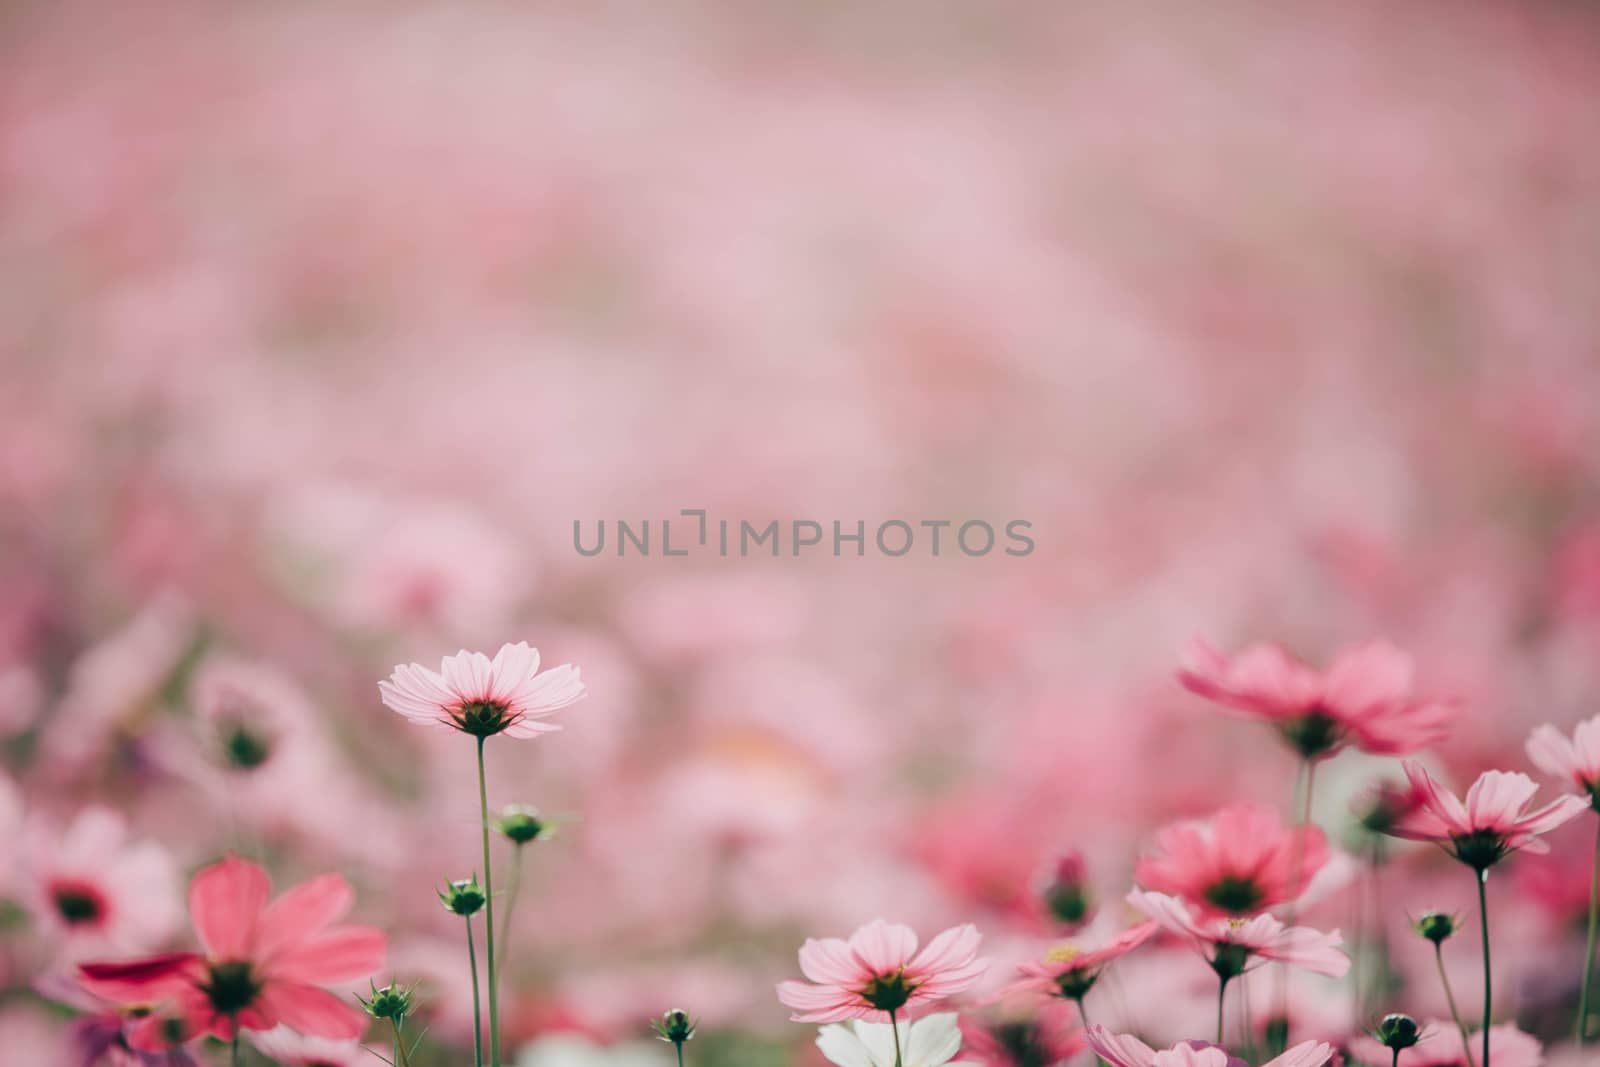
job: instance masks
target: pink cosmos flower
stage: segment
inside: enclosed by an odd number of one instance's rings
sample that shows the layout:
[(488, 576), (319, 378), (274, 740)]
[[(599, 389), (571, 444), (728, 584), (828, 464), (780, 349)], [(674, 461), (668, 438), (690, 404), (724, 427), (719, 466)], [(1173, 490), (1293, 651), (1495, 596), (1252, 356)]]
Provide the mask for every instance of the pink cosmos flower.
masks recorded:
[(985, 972), (988, 962), (977, 957), (981, 936), (971, 924), (945, 930), (918, 953), (918, 940), (911, 928), (878, 919), (860, 928), (848, 939), (807, 939), (799, 953), (800, 968), (809, 982), (790, 980), (777, 984), (779, 1001), (797, 1011), (791, 1018), (797, 1022), (828, 1023), (856, 1019), (888, 1023), (903, 1011), (921, 1008), (971, 987)]
[(1157, 924), (1151, 920), (1126, 929), (1098, 948), (1085, 950), (1071, 943), (1060, 945), (1050, 951), (1043, 962), (1026, 962), (1017, 967), (1023, 977), (1005, 989), (1001, 995), (1023, 992), (1037, 992), (1072, 1000), (1082, 1000), (1110, 963), (1148, 941), (1158, 930)]
[(251, 1043), (263, 1054), (283, 1067), (364, 1067), (374, 1058), (365, 1046), (355, 1040), (337, 1040), (303, 1035), (291, 1029), (282, 1026), (251, 1035)]
[(148, 951), (163, 942), (178, 924), (179, 880), (169, 853), (155, 842), (130, 842), (124, 818), (108, 808), (92, 807), (83, 810), (64, 830), (38, 823), (31, 825), (23, 838), (20, 854), (22, 900), (41, 927), (59, 936), (68, 958), (83, 959), (86, 954), (118, 954)]
[(1300, 896), (1296, 886), (1302, 886), (1327, 863), (1329, 851), (1324, 834), (1314, 826), (1286, 828), (1278, 814), (1268, 808), (1244, 804), (1225, 807), (1209, 820), (1186, 821), (1163, 828), (1156, 836), (1156, 853), (1139, 860), (1134, 878), (1141, 887), (1180, 896), (1207, 910), (1232, 915), (1250, 915)]
[[(237, 1029), (263, 1031), (282, 1024), (312, 1036), (338, 1040), (357, 1039), (365, 1029), (366, 1017), (323, 986), (371, 976), (385, 964), (386, 936), (375, 928), (336, 924), (351, 908), (354, 893), (341, 875), (329, 874), (312, 879), (270, 901), (270, 882), (263, 868), (231, 855), (196, 874), (190, 885), (190, 911), (204, 954), (176, 952), (126, 962), (82, 964), (79, 981), (87, 991), (122, 1005), (155, 1005), (174, 1008), (181, 1022), (184, 1039), (207, 1034), (230, 1041)], [(162, 1017), (155, 1013), (128, 1033), (134, 1047), (159, 1050), (170, 1044), (172, 1034), (161, 1031)]]
[(1526, 741), (1526, 752), (1531, 762), (1542, 771), (1573, 786), (1590, 799), (1590, 803), (1600, 810), (1600, 715), (1577, 725), (1571, 739), (1549, 724), (1538, 726)]
[(1435, 842), (1464, 863), (1482, 872), (1513, 851), (1548, 852), (1548, 846), (1538, 838), (1588, 810), (1589, 802), (1568, 794), (1533, 812), (1524, 810), (1539, 788), (1533, 780), (1522, 773), (1491, 771), (1483, 773), (1468, 790), (1464, 803), (1436, 783), (1419, 763), (1407, 760), (1403, 765), (1416, 801), (1414, 808), (1398, 819), (1388, 832), (1400, 838)]
[(1407, 754), (1441, 740), (1456, 709), (1451, 703), (1416, 699), (1412, 695), (1413, 662), (1407, 654), (1385, 642), (1369, 642), (1344, 651), (1321, 673), (1277, 645), (1256, 644), (1230, 659), (1198, 637), (1187, 646), (1178, 678), (1188, 690), (1237, 711), (1270, 721), (1305, 759), (1316, 759), (1331, 755), (1347, 744), (1373, 754)]
[[(1482, 1031), (1471, 1034), (1470, 1046), (1464, 1045), (1460, 1031), (1450, 1021), (1434, 1021), (1423, 1028), (1423, 1040), (1414, 1047), (1401, 1051), (1399, 1058), (1400, 1067), (1463, 1067), (1468, 1061), (1467, 1048), (1482, 1048)], [(1544, 1061), (1541, 1043), (1512, 1024), (1503, 1024), (1489, 1029), (1489, 1049), (1494, 1067), (1538, 1067)], [(1392, 1052), (1373, 1038), (1363, 1035), (1350, 1041), (1349, 1052), (1355, 1061), (1376, 1066), (1392, 1063)]]
[(526, 738), (561, 729), (559, 725), (538, 721), (584, 697), (585, 690), (577, 668), (568, 663), (541, 673), (539, 651), (521, 642), (503, 645), (492, 660), (481, 653), (464, 651), (443, 659), (439, 673), (415, 663), (397, 666), (389, 679), (378, 684), (385, 705), (417, 724), (449, 727), (482, 738), (503, 732), (513, 738)]
[[(1245, 1061), (1230, 1055), (1220, 1046), (1198, 1041), (1183, 1042), (1163, 1051), (1154, 1050), (1132, 1035), (1116, 1035), (1096, 1023), (1088, 1027), (1087, 1040), (1090, 1047), (1112, 1067), (1247, 1067)], [(1306, 1041), (1267, 1062), (1261, 1067), (1324, 1067), (1333, 1055), (1333, 1048), (1324, 1042)]]
[(1137, 909), (1164, 929), (1192, 943), (1221, 977), (1233, 978), (1262, 961), (1273, 960), (1331, 977), (1342, 977), (1350, 967), (1350, 959), (1337, 947), (1343, 942), (1338, 930), (1326, 933), (1305, 927), (1289, 927), (1270, 915), (1262, 914), (1246, 919), (1196, 913), (1180, 898), (1161, 893), (1132, 890), (1127, 899)]

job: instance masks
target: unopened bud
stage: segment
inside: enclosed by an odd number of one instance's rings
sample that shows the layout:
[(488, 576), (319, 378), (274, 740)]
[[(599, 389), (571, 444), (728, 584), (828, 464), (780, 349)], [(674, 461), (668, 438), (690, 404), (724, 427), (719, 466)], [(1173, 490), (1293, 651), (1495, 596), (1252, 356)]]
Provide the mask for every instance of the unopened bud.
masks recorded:
[(458, 915), (469, 917), (481, 910), (486, 902), (486, 894), (477, 881), (474, 873), (470, 879), (449, 882), (445, 889), (438, 894), (440, 900), (446, 909)]
[(1407, 1015), (1395, 1013), (1384, 1016), (1379, 1024), (1375, 1035), (1381, 1043), (1392, 1050), (1402, 1050), (1415, 1046), (1420, 1038), (1420, 1028), (1415, 1019)]

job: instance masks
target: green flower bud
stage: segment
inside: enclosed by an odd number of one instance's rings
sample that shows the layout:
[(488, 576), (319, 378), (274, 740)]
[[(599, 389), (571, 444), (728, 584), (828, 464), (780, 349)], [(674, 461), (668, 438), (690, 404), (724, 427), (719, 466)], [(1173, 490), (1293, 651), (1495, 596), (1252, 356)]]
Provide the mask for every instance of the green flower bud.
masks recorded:
[(469, 917), (483, 908), (486, 902), (486, 894), (477, 881), (475, 875), (466, 880), (451, 881), (438, 895), (441, 902), (447, 910), (464, 917)]
[(659, 1020), (653, 1020), (651, 1025), (661, 1040), (667, 1041), (680, 1046), (694, 1036), (697, 1024), (682, 1010), (675, 1009), (665, 1012)]
[(378, 1020), (390, 1020), (398, 1024), (404, 1021), (412, 1012), (414, 990), (400, 987), (392, 980), (390, 984), (380, 989), (370, 980), (371, 992), (370, 998), (357, 997), (369, 1015)]
[(1431, 911), (1425, 913), (1414, 922), (1414, 928), (1418, 934), (1436, 945), (1440, 945), (1454, 934), (1458, 926), (1458, 921), (1455, 916), (1444, 912)]
[(1397, 1013), (1384, 1016), (1374, 1034), (1380, 1042), (1392, 1050), (1402, 1050), (1415, 1046), (1420, 1038), (1420, 1027), (1413, 1017)]
[(551, 826), (540, 814), (536, 808), (526, 805), (514, 804), (505, 808), (493, 824), (495, 829), (510, 841), (519, 846), (528, 843), (548, 834)]

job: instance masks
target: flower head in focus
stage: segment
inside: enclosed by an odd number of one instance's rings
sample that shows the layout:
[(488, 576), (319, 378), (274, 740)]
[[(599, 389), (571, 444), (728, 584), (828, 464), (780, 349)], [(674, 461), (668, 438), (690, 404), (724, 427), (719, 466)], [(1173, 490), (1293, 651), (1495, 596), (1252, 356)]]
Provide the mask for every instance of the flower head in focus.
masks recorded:
[(1543, 772), (1568, 784), (1585, 796), (1596, 809), (1600, 812), (1600, 715), (1579, 724), (1570, 738), (1547, 723), (1536, 728), (1526, 741), (1526, 752), (1531, 762)]
[(1156, 933), (1158, 928), (1154, 921), (1145, 921), (1125, 930), (1098, 948), (1084, 949), (1074, 944), (1063, 944), (1051, 950), (1042, 962), (1025, 962), (1018, 968), (1023, 977), (1006, 989), (1005, 993), (1032, 991), (1071, 1000), (1079, 1000), (1086, 995), (1110, 963), (1145, 943)]
[(1351, 745), (1369, 753), (1394, 755), (1411, 753), (1443, 739), (1456, 708), (1448, 702), (1415, 699), (1412, 690), (1413, 663), (1407, 654), (1386, 642), (1369, 642), (1344, 651), (1325, 670), (1318, 672), (1275, 644), (1254, 644), (1230, 659), (1198, 637), (1186, 648), (1178, 679), (1188, 690), (1238, 712), (1269, 721), (1304, 759), (1320, 759)]
[(1434, 842), (1474, 870), (1484, 871), (1513, 851), (1547, 852), (1549, 847), (1538, 838), (1578, 816), (1590, 806), (1585, 799), (1568, 794), (1535, 811), (1525, 810), (1539, 787), (1528, 775), (1490, 770), (1481, 775), (1468, 790), (1464, 802), (1439, 786), (1419, 763), (1407, 760), (1403, 766), (1416, 798), (1416, 806), (1390, 829), (1389, 834), (1406, 839)]
[[(1223, 1047), (1199, 1041), (1186, 1041), (1165, 1050), (1154, 1050), (1132, 1035), (1116, 1035), (1097, 1023), (1088, 1027), (1087, 1038), (1089, 1046), (1111, 1067), (1249, 1067), (1244, 1060), (1230, 1055)], [(1324, 1067), (1333, 1055), (1333, 1047), (1323, 1042), (1307, 1041), (1264, 1063), (1260, 1067)]]
[(1133, 890), (1127, 900), (1164, 929), (1190, 942), (1205, 957), (1217, 975), (1230, 980), (1261, 962), (1276, 961), (1331, 977), (1342, 977), (1350, 968), (1350, 959), (1337, 947), (1343, 943), (1338, 931), (1326, 933), (1305, 927), (1289, 927), (1266, 913), (1245, 919), (1195, 913), (1183, 900), (1166, 894)]
[(796, 1010), (792, 1021), (825, 1023), (859, 1019), (888, 1022), (892, 1015), (914, 1010), (970, 988), (985, 972), (988, 962), (977, 957), (981, 936), (971, 924), (950, 928), (937, 936), (919, 952), (916, 934), (906, 926), (876, 920), (855, 931), (849, 939), (808, 939), (799, 951), (800, 968), (809, 981), (788, 980), (777, 984), (779, 1001)]
[[(353, 904), (353, 892), (344, 878), (333, 873), (314, 878), (271, 900), (268, 876), (260, 866), (231, 856), (197, 873), (190, 885), (190, 913), (204, 953), (175, 952), (126, 962), (86, 963), (79, 967), (79, 981), (86, 991), (122, 1005), (170, 1005), (182, 1021), (185, 1038), (208, 1034), (229, 1041), (238, 1029), (264, 1032), (282, 1024), (308, 1035), (344, 1041), (359, 1038), (365, 1027), (365, 1016), (322, 986), (368, 977), (383, 966), (387, 937), (375, 928), (337, 924)], [(171, 1044), (162, 1015), (153, 1014), (129, 1031), (130, 1045), (157, 1051)]]
[(1230, 805), (1208, 820), (1177, 823), (1161, 830), (1156, 837), (1156, 852), (1138, 861), (1134, 880), (1144, 888), (1180, 896), (1206, 910), (1229, 915), (1250, 915), (1300, 896), (1299, 889), (1328, 862), (1329, 850), (1324, 834), (1315, 826), (1285, 827), (1279, 815), (1271, 809), (1249, 805)]
[(385, 705), (415, 723), (453, 728), (481, 739), (502, 733), (515, 738), (529, 738), (561, 728), (542, 719), (582, 698), (586, 691), (576, 667), (566, 664), (541, 672), (539, 651), (522, 642), (502, 646), (492, 660), (482, 653), (463, 651), (443, 659), (438, 673), (416, 663), (397, 666), (389, 679), (378, 684)]
[(900, 1020), (892, 1029), (889, 1023), (872, 1023), (857, 1019), (820, 1027), (815, 1043), (826, 1059), (839, 1067), (897, 1067), (896, 1028), (901, 1067), (939, 1067), (951, 1061), (961, 1047), (962, 1036), (956, 1013), (938, 1013), (914, 1021)]

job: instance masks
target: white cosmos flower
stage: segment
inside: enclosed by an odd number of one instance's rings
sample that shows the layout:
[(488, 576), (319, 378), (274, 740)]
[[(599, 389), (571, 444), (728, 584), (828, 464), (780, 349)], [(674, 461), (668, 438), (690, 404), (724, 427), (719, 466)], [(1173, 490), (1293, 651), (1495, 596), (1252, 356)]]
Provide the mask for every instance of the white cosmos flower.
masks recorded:
[[(826, 1058), (838, 1067), (895, 1067), (895, 1039), (889, 1024), (851, 1020), (845, 1023), (825, 1025), (819, 1028), (816, 1044)], [(961, 1035), (957, 1022), (957, 1012), (931, 1014), (919, 1020), (897, 1022), (903, 1067), (942, 1067), (960, 1050)], [(956, 1062), (949, 1067), (966, 1067)]]

